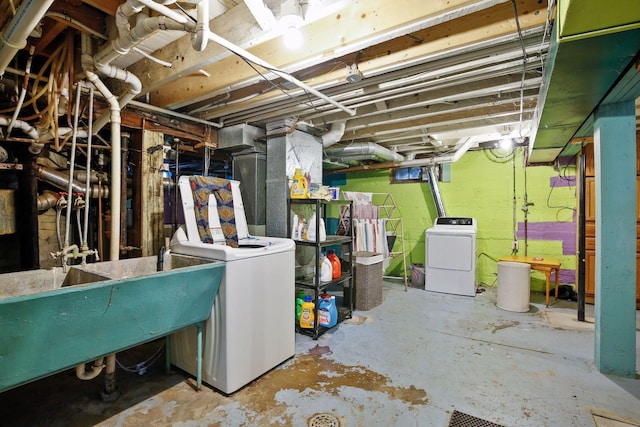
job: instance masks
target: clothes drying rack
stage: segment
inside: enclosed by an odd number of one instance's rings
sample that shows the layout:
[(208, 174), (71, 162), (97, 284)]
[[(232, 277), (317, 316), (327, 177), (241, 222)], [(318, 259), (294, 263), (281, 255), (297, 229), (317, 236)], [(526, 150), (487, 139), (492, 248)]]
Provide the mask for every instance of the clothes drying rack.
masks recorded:
[[(387, 237), (392, 237), (392, 239), (388, 239), (389, 247), (389, 258), (393, 259), (400, 256), (402, 257), (403, 274), (404, 286), (406, 291), (408, 287), (408, 281), (404, 235), (403, 218), (397, 215), (397, 205), (391, 193), (387, 192), (362, 192), (371, 195), (371, 205), (379, 207), (379, 219), (385, 219), (385, 226)], [(343, 212), (340, 213), (339, 223), (343, 224), (348, 221)], [(354, 212), (353, 220), (359, 219), (357, 214)], [(346, 199), (345, 192), (342, 191), (342, 198)], [(399, 245), (399, 250), (393, 250)]]

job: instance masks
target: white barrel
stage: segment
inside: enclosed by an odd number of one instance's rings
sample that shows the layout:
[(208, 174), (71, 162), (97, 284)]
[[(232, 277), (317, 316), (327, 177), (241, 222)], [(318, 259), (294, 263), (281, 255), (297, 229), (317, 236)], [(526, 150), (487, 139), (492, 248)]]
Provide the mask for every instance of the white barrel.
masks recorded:
[(501, 261), (498, 264), (497, 287), (497, 307), (508, 311), (521, 312), (528, 312), (530, 299), (530, 265), (525, 263)]

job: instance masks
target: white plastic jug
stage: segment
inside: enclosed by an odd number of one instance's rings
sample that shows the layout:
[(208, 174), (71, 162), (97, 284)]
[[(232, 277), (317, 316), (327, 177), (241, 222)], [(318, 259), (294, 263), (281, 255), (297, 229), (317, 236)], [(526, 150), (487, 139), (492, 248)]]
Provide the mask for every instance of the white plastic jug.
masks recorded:
[(323, 283), (330, 282), (332, 279), (332, 266), (330, 260), (324, 256), (321, 256), (321, 261), (320, 282)]
[[(315, 213), (313, 213), (309, 222), (307, 236), (307, 240), (312, 241), (316, 241), (316, 223), (317, 219)], [(321, 242), (326, 241), (326, 233), (325, 224), (323, 218), (319, 218), (319, 241)]]

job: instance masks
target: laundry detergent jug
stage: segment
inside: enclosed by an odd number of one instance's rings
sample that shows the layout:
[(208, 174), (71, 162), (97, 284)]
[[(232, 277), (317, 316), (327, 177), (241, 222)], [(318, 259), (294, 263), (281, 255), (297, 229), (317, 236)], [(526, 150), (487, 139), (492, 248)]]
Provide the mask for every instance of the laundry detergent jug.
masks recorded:
[(299, 323), (301, 313), (302, 311), (302, 305), (304, 301), (305, 296), (305, 292), (303, 290), (299, 290), (298, 295), (295, 300), (296, 304), (296, 309), (295, 318)]
[(302, 303), (301, 312), (299, 323), (300, 328), (313, 328), (315, 319), (315, 305), (312, 301), (310, 294), (304, 297), (304, 302)]
[(320, 282), (323, 283), (329, 282), (333, 279), (332, 272), (332, 266), (331, 262), (327, 257), (323, 256), (321, 256), (320, 263), (321, 267), (320, 274)]
[(308, 198), (308, 183), (306, 178), (303, 174), (301, 168), (296, 168), (295, 172), (292, 178), (292, 181), (290, 189), (290, 199), (303, 199)]
[(335, 296), (325, 295), (325, 298), (321, 299), (319, 303), (318, 310), (318, 322), (320, 326), (328, 327), (329, 328), (335, 326), (337, 323), (337, 308), (335, 304)]
[(332, 268), (332, 279), (337, 279), (341, 277), (341, 263), (338, 257), (334, 252), (335, 251), (331, 250), (328, 253), (327, 257), (329, 260), (331, 264)]

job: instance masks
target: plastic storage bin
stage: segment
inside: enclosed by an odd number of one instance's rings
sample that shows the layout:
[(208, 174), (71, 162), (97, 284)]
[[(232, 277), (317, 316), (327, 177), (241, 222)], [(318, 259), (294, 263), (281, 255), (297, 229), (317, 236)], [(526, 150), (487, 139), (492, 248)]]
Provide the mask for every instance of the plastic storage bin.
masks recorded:
[(368, 310), (381, 304), (382, 300), (383, 264), (383, 255), (371, 252), (354, 252), (355, 264), (355, 286), (354, 290), (355, 296), (355, 309), (360, 310)]
[(504, 310), (518, 312), (525, 312), (529, 311), (530, 294), (530, 265), (525, 263), (512, 262), (508, 261), (498, 261), (497, 292), (497, 299), (496, 306)]

